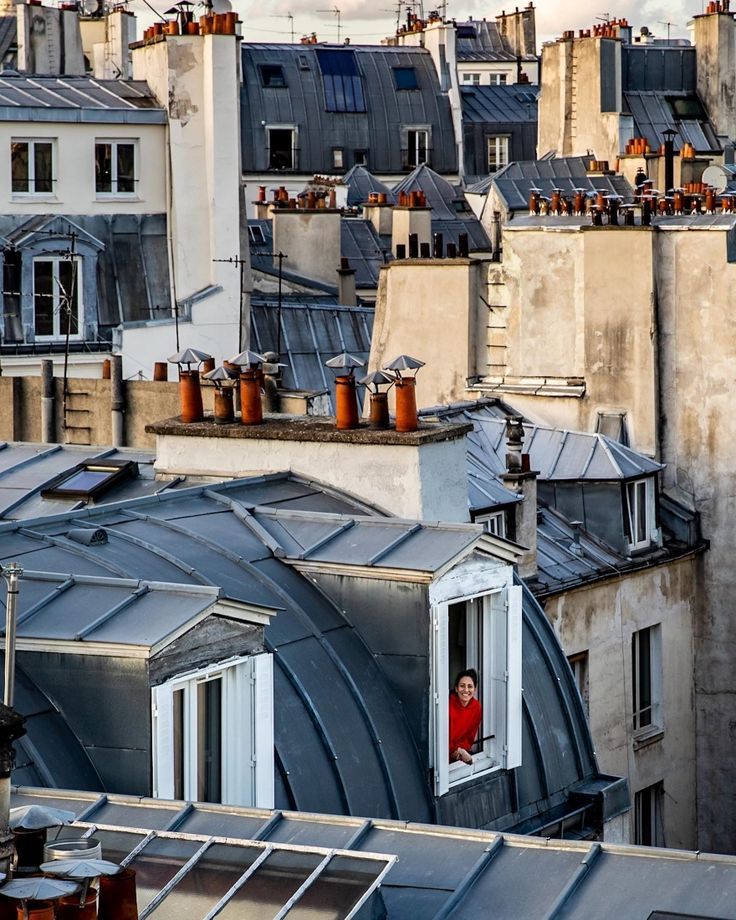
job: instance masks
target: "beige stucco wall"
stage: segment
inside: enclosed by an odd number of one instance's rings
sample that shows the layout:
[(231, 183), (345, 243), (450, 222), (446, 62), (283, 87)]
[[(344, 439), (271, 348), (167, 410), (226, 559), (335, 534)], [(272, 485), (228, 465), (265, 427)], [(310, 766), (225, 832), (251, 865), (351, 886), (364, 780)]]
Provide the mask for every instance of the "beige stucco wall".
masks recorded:
[(554, 217), (541, 228), (505, 231), (503, 268), (506, 303), (506, 375), (516, 378), (585, 378), (585, 398), (545, 397), (510, 391), (508, 399), (536, 420), (569, 428), (594, 431), (598, 412), (627, 412), (630, 433), (637, 449), (652, 455), (657, 450), (655, 353), (653, 299), (653, 233), (645, 228), (586, 228), (568, 233), (555, 228)]
[(696, 16), (693, 21), (693, 37), (697, 52), (697, 89), (719, 134), (736, 137), (736, 25), (731, 14), (716, 13)]
[(283, 266), (284, 270), (332, 285), (337, 285), (337, 270), (340, 266), (341, 244), (341, 213), (336, 210), (309, 210), (275, 209), (272, 214), (273, 240), (273, 252), (282, 252), (288, 257)]
[[(665, 844), (671, 847), (697, 847), (695, 787), (695, 730), (693, 652), (693, 626), (695, 618), (695, 599), (693, 590), (699, 558), (690, 557), (655, 568), (571, 591), (547, 600), (544, 607), (567, 655), (589, 652), (589, 722), (601, 771), (629, 777), (632, 802), (635, 792), (663, 780), (665, 793), (663, 804)], [(633, 631), (661, 623), (663, 692), (662, 705), (664, 731), (660, 739), (636, 749), (632, 735), (632, 689), (631, 652)], [(629, 839), (634, 841), (633, 826), (629, 827)], [(633, 810), (626, 818), (633, 823)]]
[[(3, 213), (28, 215), (43, 214), (83, 214), (138, 213), (166, 213), (165, 125), (103, 123), (99, 124), (51, 122), (18, 122), (0, 121), (0, 151), (4, 151), (6, 167), (0, 171), (0, 199), (3, 203)], [(12, 140), (49, 139), (54, 143), (54, 194), (47, 197), (13, 195), (11, 190), (10, 147)], [(135, 196), (97, 196), (95, 189), (95, 143), (99, 140), (131, 140), (137, 143), (136, 158), (137, 183)]]
[(467, 377), (475, 373), (477, 334), (481, 305), (479, 297), (480, 285), (487, 268), (483, 263), (459, 259), (418, 259), (393, 262), (381, 269), (369, 363), (369, 370), (380, 368), (400, 354), (407, 354), (426, 362), (417, 375), (417, 403), (420, 408), (465, 399)]

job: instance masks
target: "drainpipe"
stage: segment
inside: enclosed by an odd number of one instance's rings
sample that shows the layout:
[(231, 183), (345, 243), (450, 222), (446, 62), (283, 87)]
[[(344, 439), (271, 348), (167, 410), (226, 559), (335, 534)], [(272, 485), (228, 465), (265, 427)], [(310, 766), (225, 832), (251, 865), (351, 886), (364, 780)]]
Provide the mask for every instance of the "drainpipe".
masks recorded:
[(14, 851), (14, 839), (9, 827), (9, 819), (11, 784), (11, 774), (15, 758), (14, 741), (26, 733), (23, 727), (24, 717), (11, 708), (0, 702), (0, 871), (8, 875)]
[(22, 567), (14, 561), (4, 566), (0, 566), (0, 572), (7, 582), (5, 646), (4, 703), (9, 707), (13, 706), (14, 689), (16, 629), (17, 602), (19, 591), (19, 580), (23, 573)]
[(41, 363), (42, 390), (41, 409), (41, 430), (43, 443), (55, 443), (55, 402), (53, 368), (53, 361), (45, 358)]
[(112, 447), (124, 447), (124, 429), (123, 424), (124, 402), (122, 371), (122, 357), (117, 355), (111, 357), (111, 410), (112, 432)]

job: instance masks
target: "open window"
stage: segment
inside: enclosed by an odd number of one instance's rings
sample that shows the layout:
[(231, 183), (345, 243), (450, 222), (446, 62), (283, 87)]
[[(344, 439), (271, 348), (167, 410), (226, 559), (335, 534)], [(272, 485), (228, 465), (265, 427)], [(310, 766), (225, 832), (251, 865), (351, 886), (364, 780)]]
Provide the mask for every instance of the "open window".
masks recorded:
[[(455, 786), (496, 769), (510, 769), (521, 765), (521, 642), (522, 626), (521, 587), (510, 586), (504, 589), (436, 605), (433, 609), (433, 676), (435, 793), (440, 796)], [(476, 741), (471, 751), (472, 764), (449, 763), (449, 697), (457, 672), (474, 667), (480, 676), (476, 694), (482, 707), (482, 720)]]
[(429, 154), (429, 130), (425, 128), (410, 128), (406, 130), (404, 145), (402, 151), (402, 156), (404, 168), (411, 169), (428, 162)]
[(292, 127), (275, 127), (267, 127), (268, 151), (268, 168), (274, 170), (288, 170), (295, 169), (297, 164), (296, 129)]
[(47, 138), (40, 139), (11, 139), (11, 175), (13, 196), (38, 196), (49, 197), (54, 194), (55, 170), (55, 140)]
[(135, 195), (137, 180), (137, 159), (136, 150), (137, 144), (135, 140), (128, 139), (124, 140), (97, 140), (95, 144), (95, 189), (97, 197), (129, 197)]
[(272, 808), (274, 796), (272, 655), (263, 654), (214, 665), (170, 680), (152, 689), (154, 797)]
[(649, 477), (630, 481), (624, 484), (624, 527), (629, 550), (633, 551), (648, 548), (651, 544), (655, 535), (654, 479)]
[(81, 277), (81, 263), (79, 259), (51, 255), (35, 258), (33, 264), (33, 298), (34, 336), (36, 340), (48, 340), (65, 338), (76, 339), (80, 338), (80, 319), (82, 314)]
[(663, 730), (661, 626), (657, 624), (634, 632), (632, 636), (632, 693), (634, 738), (639, 739), (658, 734)]

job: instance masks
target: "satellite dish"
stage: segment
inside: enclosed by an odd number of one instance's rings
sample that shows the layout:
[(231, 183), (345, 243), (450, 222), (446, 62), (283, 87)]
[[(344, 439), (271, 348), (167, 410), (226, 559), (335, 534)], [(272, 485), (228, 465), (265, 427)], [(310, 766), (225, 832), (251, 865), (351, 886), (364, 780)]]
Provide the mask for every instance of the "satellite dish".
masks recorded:
[(223, 13), (232, 11), (232, 5), (230, 0), (213, 0), (213, 11), (216, 13)]

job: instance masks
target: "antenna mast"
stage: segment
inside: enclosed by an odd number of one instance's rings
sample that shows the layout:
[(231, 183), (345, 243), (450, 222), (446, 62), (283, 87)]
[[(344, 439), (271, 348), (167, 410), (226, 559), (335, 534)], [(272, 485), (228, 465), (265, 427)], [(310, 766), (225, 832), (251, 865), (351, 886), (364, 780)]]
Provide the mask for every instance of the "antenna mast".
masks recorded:
[(336, 6), (331, 9), (322, 9), (314, 11), (320, 13), (329, 13), (335, 15), (337, 19), (337, 43), (340, 44), (341, 38), (341, 10)]

